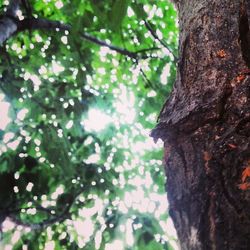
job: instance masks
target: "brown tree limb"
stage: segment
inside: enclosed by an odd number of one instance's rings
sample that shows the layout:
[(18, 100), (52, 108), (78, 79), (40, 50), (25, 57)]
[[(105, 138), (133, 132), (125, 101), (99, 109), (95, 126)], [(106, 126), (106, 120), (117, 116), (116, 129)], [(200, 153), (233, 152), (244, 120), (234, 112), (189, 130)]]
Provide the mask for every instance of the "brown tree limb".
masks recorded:
[(17, 10), (21, 9), (20, 8), (21, 0), (11, 0), (7, 8), (6, 14), (10, 16), (11, 16), (15, 17), (16, 15)]
[[(140, 54), (144, 54), (146, 51), (151, 50), (156, 50), (156, 48), (152, 48), (146, 49), (140, 51), (140, 50), (134, 52), (115, 46), (97, 38), (86, 33), (81, 33), (80, 36), (84, 39), (88, 41), (92, 42), (98, 45), (106, 47), (122, 55), (127, 56), (133, 59), (137, 59), (140, 58), (144, 59), (150, 57), (146, 55), (140, 56), (138, 55)], [(26, 24), (30, 25), (30, 29), (53, 29), (66, 30), (70, 31), (72, 27), (70, 26), (72, 25), (62, 24), (61, 22), (55, 21), (51, 21), (46, 19), (42, 19), (38, 18), (40, 19), (33, 19), (28, 23)], [(24, 27), (26, 26), (27, 29), (27, 27), (25, 24)]]
[(39, 18), (35, 18), (31, 17), (33, 18), (26, 18), (23, 20), (19, 22), (19, 28), (18, 30), (19, 32), (25, 30), (37, 30), (35, 29), (42, 30), (54, 30), (58, 29), (60, 31), (64, 31), (68, 30), (68, 32), (71, 28), (71, 26), (63, 23), (59, 21), (51, 21), (47, 19)]
[(17, 17), (16, 16), (16, 12), (20, 7), (20, 0), (11, 0), (9, 4), (7, 10), (4, 14), (0, 20), (0, 45), (1, 45), (17, 31), (18, 27), (17, 21), (18, 21)]
[[(16, 17), (10, 18), (8, 16), (4, 16), (0, 22), (0, 45), (10, 37), (16, 33), (26, 30), (33, 30), (37, 29), (42, 30), (51, 30), (66, 31), (70, 31), (73, 27), (70, 25), (61, 23), (60, 21), (54, 21), (46, 19), (40, 18), (26, 18), (20, 21), (17, 18), (16, 21), (11, 20)], [(151, 48), (140, 50), (134, 52), (115, 46), (86, 33), (80, 33), (80, 37), (88, 41), (92, 42), (98, 45), (106, 47), (118, 53), (133, 59), (145, 59), (150, 57), (150, 55), (146, 55), (145, 52), (158, 49), (159, 48)], [(1, 22), (4, 22), (3, 27), (5, 28), (1, 30)], [(7, 32), (9, 26), (10, 30), (11, 28), (11, 32)], [(1, 34), (3, 37), (1, 40)], [(16, 8), (20, 5), (16, 6)]]
[[(7, 10), (0, 20), (0, 46), (13, 35), (24, 30), (33, 30), (37, 29), (44, 30), (42, 29), (49, 30), (54, 30), (59, 29), (59, 31), (71, 31), (71, 25), (61, 23), (60, 21), (53, 21), (48, 19), (28, 17), (23, 20), (19, 20), (16, 15), (17, 10), (19, 10), (20, 6), (23, 1), (19, 0), (12, 0), (8, 6)], [(115, 46), (97, 38), (86, 33), (81, 33), (80, 36), (84, 39), (94, 43), (98, 45), (106, 47), (118, 53), (133, 59), (145, 59), (151, 57), (151, 56), (144, 53), (152, 50), (156, 50), (159, 48), (152, 48), (144, 49), (136, 51), (131, 51)], [(173, 56), (176, 61), (178, 60), (174, 54), (162, 40), (160, 40), (147, 21), (145, 21), (145, 25), (151, 33), (153, 37), (159, 41)]]

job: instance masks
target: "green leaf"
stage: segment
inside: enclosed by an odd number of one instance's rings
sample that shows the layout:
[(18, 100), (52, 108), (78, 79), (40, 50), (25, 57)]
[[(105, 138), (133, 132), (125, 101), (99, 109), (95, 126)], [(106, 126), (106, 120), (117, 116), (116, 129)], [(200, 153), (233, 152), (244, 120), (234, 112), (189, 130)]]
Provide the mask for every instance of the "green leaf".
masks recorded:
[(133, 2), (132, 7), (137, 16), (139, 20), (142, 20), (146, 18), (147, 16), (147, 15), (143, 8), (143, 4), (138, 3), (134, 3)]
[(48, 159), (51, 163), (55, 165), (56, 168), (60, 167), (62, 171), (62, 175), (65, 175), (69, 177), (73, 174), (69, 156), (68, 154), (69, 152), (69, 148), (66, 140), (63, 136), (61, 139), (58, 135), (58, 133), (54, 127), (50, 127), (46, 126), (48, 127), (44, 127), (43, 134), (42, 146), (44, 151), (46, 152)]
[(116, 32), (119, 29), (127, 13), (127, 11), (128, 5), (130, 1), (128, 0), (116, 0), (113, 6), (110, 17), (110, 25), (111, 29), (115, 30)]
[(5, 160), (4, 160), (0, 162), (0, 173), (5, 172), (8, 170), (8, 162)]
[(104, 24), (106, 21), (106, 17), (103, 6), (103, 2), (98, 0), (91, 0), (91, 6), (93, 10), (94, 14), (95, 15), (97, 16), (100, 21), (100, 22)]

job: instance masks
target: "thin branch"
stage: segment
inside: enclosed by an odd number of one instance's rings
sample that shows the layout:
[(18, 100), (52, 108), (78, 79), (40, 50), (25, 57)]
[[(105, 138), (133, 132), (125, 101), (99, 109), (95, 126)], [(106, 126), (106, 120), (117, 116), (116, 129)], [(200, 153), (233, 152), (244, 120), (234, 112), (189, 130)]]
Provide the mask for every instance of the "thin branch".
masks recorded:
[(44, 30), (42, 29), (49, 30), (54, 30), (58, 29), (58, 31), (64, 31), (68, 30), (68, 32), (71, 28), (71, 26), (63, 23), (59, 21), (51, 21), (47, 19), (39, 18), (25, 18), (25, 19), (19, 22), (19, 31), (28, 30), (33, 30), (37, 29)]
[[(67, 219), (71, 216), (70, 210), (77, 200), (80, 194), (84, 193), (84, 188), (80, 188), (75, 194), (70, 202), (65, 204), (65, 208), (64, 208), (63, 212), (58, 215), (53, 216), (50, 212), (54, 209), (44, 208), (40, 205), (32, 207), (22, 208), (18, 208), (14, 210), (10, 210), (8, 211), (8, 215), (13, 221), (15, 223), (22, 226), (31, 228), (33, 230), (38, 230), (43, 229), (47, 227), (56, 223), (62, 222)], [(41, 211), (45, 212), (51, 216), (52, 217), (38, 223), (26, 222), (25, 222), (20, 219), (16, 218), (15, 213), (19, 212), (23, 209), (27, 210), (31, 208), (34, 208), (40, 211)]]
[(31, 100), (35, 103), (40, 107), (44, 109), (46, 112), (50, 112), (55, 111), (55, 108), (53, 107), (51, 107), (41, 102), (33, 96), (29, 99)]
[[(37, 29), (44, 30), (42, 29), (49, 30), (68, 31), (72, 30), (72, 25), (64, 24), (58, 21), (54, 21), (42, 18), (38, 18), (30, 17), (26, 18), (23, 20), (19, 20), (16, 16), (16, 12), (20, 7), (21, 0), (12, 0), (8, 8), (6, 13), (0, 21), (0, 45), (10, 37), (16, 33), (25, 30), (33, 30)], [(133, 59), (140, 59), (138, 58), (145, 59), (151, 57), (147, 55), (146, 56), (145, 52), (158, 49), (159, 48), (152, 48), (139, 50), (134, 52), (115, 46), (97, 38), (86, 33), (81, 33), (80, 36), (84, 39), (94, 43), (98, 45), (106, 47), (118, 53)]]
[(143, 68), (140, 68), (140, 72), (142, 75), (144, 79), (147, 83), (147, 85), (153, 89), (155, 89), (153, 85), (154, 85), (148, 78), (145, 73), (142, 69)]
[[(69, 211), (72, 205), (73, 205), (73, 201), (72, 204), (68, 205), (67, 206), (62, 213), (56, 216), (54, 216), (51, 218), (50, 218), (38, 223), (34, 223), (24, 222), (21, 220), (17, 218), (12, 214), (10, 214), (8, 215), (15, 224), (31, 228), (32, 230), (36, 230), (43, 229), (53, 224), (61, 222), (70, 217), (70, 213)], [(47, 213), (49, 212), (47, 211), (46, 211)], [(40, 208), (39, 210), (41, 210)]]
[(115, 51), (123, 55), (127, 56), (131, 58), (136, 59), (138, 58), (138, 53), (129, 51), (125, 49), (117, 47), (111, 44), (109, 44), (104, 41), (98, 39), (88, 34), (84, 33), (82, 33), (81, 36), (83, 38), (94, 43), (102, 46), (107, 47), (111, 50)]
[(9, 4), (7, 8), (7, 10), (3, 15), (3, 16), (0, 20), (0, 45), (1, 45), (17, 31), (18, 27), (17, 23), (18, 19), (17, 20), (16, 13), (17, 11), (20, 7), (20, 0), (12, 0)]
[(158, 47), (151, 47), (153, 48), (149, 48), (141, 49), (134, 52), (136, 53), (144, 53), (150, 51), (160, 50), (160, 48)]
[(160, 42), (161, 45), (162, 43), (162, 46), (166, 48), (169, 52), (170, 53), (173, 55), (175, 62), (179, 61), (178, 60), (177, 56), (176, 56), (166, 43), (161, 39), (160, 39), (156, 33), (152, 28), (149, 22), (145, 20), (144, 19), (145, 25), (146, 27), (154, 38)]
[(20, 212), (23, 210), (35, 209), (42, 212), (46, 212), (46, 213), (51, 215), (51, 213), (52, 209), (47, 208), (43, 207), (40, 205), (36, 206), (26, 207), (24, 207), (12, 209), (7, 210), (7, 214), (12, 214)]
[(32, 223), (24, 222), (21, 220), (13, 216), (9, 216), (14, 223), (18, 225), (31, 228), (31, 230), (37, 230), (44, 229), (49, 226), (54, 224), (57, 223), (61, 222), (68, 218), (69, 218), (69, 214), (66, 214), (66, 213), (46, 220), (42, 222), (38, 223)]
[[(29, 16), (23, 20), (19, 20), (16, 15), (17, 10), (20, 9), (21, 1), (27, 10), (26, 1), (16, 0), (12, 0), (9, 5), (5, 15), (0, 19), (0, 45), (14, 34), (24, 30), (28, 30), (43, 29), (48, 30), (69, 31), (71, 30), (72, 26), (67, 24), (64, 24), (58, 21), (52, 21), (47, 19), (30, 17)], [(144, 49), (133, 52), (126, 49), (115, 46), (97, 38), (90, 35), (86, 33), (81, 33), (80, 36), (84, 39), (94, 43), (98, 45), (106, 47), (118, 53), (136, 60), (141, 59), (151, 58), (150, 55), (145, 54), (145, 52), (153, 50), (157, 50), (159, 48), (152, 48)], [(149, 24), (145, 21), (146, 25), (151, 32), (152, 35), (162, 43), (162, 45), (166, 46), (157, 36), (151, 28)], [(169, 48), (167, 49), (173, 54)]]
[[(70, 31), (72, 27), (71, 25), (60, 23), (62, 22), (56, 21), (52, 21), (47, 19), (37, 18), (33, 18), (29, 19), (25, 19), (21, 22), (20, 20), (19, 31), (26, 30), (42, 29), (49, 30), (54, 30), (58, 29), (58, 31)], [(81, 33), (80, 36), (84, 39), (94, 43), (98, 45), (106, 47), (116, 52), (125, 56), (127, 56), (133, 59), (137, 59), (141, 58), (142, 59), (149, 58), (150, 56), (145, 54), (146, 51), (156, 50), (159, 48), (151, 48), (139, 50), (134, 52), (115, 46), (86, 33)]]

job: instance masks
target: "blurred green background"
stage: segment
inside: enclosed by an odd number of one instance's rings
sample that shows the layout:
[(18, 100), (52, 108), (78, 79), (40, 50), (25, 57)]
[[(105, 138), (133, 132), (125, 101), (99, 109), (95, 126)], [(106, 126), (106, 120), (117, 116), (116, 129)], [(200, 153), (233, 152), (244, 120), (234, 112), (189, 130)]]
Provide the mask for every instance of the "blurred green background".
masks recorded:
[[(176, 234), (167, 211), (167, 195), (165, 189), (165, 176), (162, 164), (163, 144), (160, 140), (156, 145), (149, 135), (164, 102), (172, 88), (175, 77), (178, 40), (178, 26), (176, 12), (173, 5), (165, 0), (73, 0), (69, 1), (43, 0), (25, 0), (21, 4), (17, 15), (20, 21), (33, 17), (42, 18), (52, 21), (58, 21), (71, 26), (68, 30), (52, 29), (24, 30), (9, 38), (0, 48), (0, 230), (0, 249), (31, 250), (43, 249), (130, 250), (146, 250), (177, 249)], [(10, 1), (1, 1), (0, 10), (3, 16)]]

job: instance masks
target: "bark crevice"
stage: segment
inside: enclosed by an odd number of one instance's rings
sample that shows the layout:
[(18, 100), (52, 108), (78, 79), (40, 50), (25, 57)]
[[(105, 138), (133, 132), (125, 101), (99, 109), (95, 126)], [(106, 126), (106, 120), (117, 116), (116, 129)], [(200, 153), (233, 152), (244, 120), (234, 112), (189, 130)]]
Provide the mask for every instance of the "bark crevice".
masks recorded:
[(248, 10), (247, 6), (248, 6), (244, 0), (241, 6), (240, 12), (239, 29), (239, 40), (241, 47), (242, 58), (243, 58), (245, 62), (247, 67), (250, 68), (250, 38), (249, 21)]

